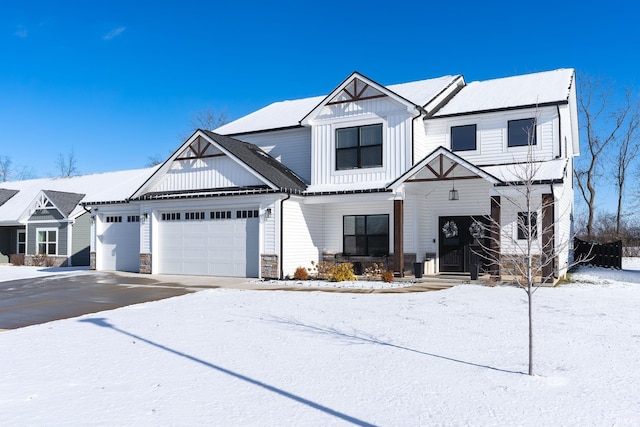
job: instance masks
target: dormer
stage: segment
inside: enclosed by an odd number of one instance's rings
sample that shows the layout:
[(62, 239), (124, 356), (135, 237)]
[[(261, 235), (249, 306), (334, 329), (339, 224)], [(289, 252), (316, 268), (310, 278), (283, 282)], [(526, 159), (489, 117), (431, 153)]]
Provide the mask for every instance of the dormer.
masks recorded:
[(411, 167), (413, 160), (413, 121), (446, 98), (446, 93), (454, 89), (461, 76), (451, 76), (385, 87), (355, 71), (328, 95), (300, 121), (301, 125), (311, 127), (311, 185), (308, 191), (328, 191), (350, 189), (359, 190), (382, 188), (390, 181)]

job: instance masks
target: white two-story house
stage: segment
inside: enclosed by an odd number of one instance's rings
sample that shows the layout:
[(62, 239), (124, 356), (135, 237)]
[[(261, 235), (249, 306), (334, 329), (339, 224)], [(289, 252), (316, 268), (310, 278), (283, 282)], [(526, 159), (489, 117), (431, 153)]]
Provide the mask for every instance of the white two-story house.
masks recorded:
[[(234, 276), (273, 278), (291, 275), (297, 267), (310, 267), (312, 261), (345, 260), (364, 265), (374, 260), (383, 262), (400, 274), (414, 268), (414, 262), (426, 262), (428, 273), (469, 272), (479, 235), (477, 225), (486, 230), (497, 223), (502, 237), (488, 244), (502, 254), (516, 250), (522, 231), (517, 225), (522, 212), (518, 204), (522, 165), (535, 165), (533, 228), (540, 228), (538, 254), (554, 260), (547, 274), (558, 278), (567, 272), (573, 200), (572, 158), (579, 154), (575, 77), (571, 68), (466, 84), (461, 74), (385, 87), (355, 72), (325, 96), (275, 103), (212, 131), (196, 130), (127, 200), (87, 200), (83, 205), (93, 213), (92, 263), (97, 270), (116, 269), (154, 273)], [(497, 265), (484, 265), (499, 275)]]

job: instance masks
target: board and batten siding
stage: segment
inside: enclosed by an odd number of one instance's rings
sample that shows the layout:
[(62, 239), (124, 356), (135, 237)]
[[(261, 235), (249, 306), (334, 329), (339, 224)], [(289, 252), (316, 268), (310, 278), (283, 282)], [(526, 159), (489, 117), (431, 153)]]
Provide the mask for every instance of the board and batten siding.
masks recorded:
[(72, 235), (71, 236), (72, 244), (71, 257), (71, 265), (76, 266), (88, 266), (90, 261), (90, 255), (89, 257), (90, 247), (91, 218), (89, 213), (84, 213), (75, 219), (75, 220), (71, 226)]
[(292, 129), (269, 131), (259, 133), (238, 135), (233, 137), (237, 139), (254, 144), (273, 157), (277, 160), (284, 164), (301, 178), (304, 182), (309, 183), (311, 179), (311, 129), (306, 127)]
[(323, 238), (322, 231), (323, 205), (303, 205), (300, 200), (289, 200), (284, 203), (284, 239), (283, 270), (284, 275), (293, 275), (297, 267), (311, 268), (311, 261), (318, 262), (321, 255)]
[[(387, 182), (399, 176), (411, 166), (411, 143), (412, 133), (411, 122), (412, 116), (407, 112), (406, 107), (389, 98), (376, 99), (326, 106), (312, 122), (312, 146), (311, 185), (323, 185), (364, 184), (374, 182)], [(381, 167), (346, 170), (336, 170), (335, 135), (337, 129), (350, 127), (371, 125), (374, 124), (383, 124), (383, 163)]]
[(508, 147), (508, 121), (537, 117), (537, 143), (534, 150), (535, 160), (550, 160), (559, 154), (559, 127), (557, 110), (555, 106), (538, 109), (528, 109), (452, 117), (431, 119), (424, 121), (426, 133), (426, 153), (430, 152), (441, 146), (451, 149), (450, 127), (476, 124), (477, 137), (477, 149), (473, 151), (459, 151), (455, 153), (475, 165), (493, 165), (503, 163), (523, 162), (527, 160), (527, 147)]
[(179, 191), (201, 189), (224, 188), (263, 185), (263, 182), (236, 162), (227, 156), (184, 160), (178, 160), (174, 161), (171, 168), (159, 183), (154, 187), (153, 191), (161, 192), (168, 191)]

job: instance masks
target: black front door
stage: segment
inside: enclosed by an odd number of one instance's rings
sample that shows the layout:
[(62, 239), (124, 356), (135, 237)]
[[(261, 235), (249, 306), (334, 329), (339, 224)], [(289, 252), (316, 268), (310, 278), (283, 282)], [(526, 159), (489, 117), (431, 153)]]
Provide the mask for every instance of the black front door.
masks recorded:
[(472, 224), (476, 223), (483, 224), (483, 218), (479, 217), (463, 216), (448, 216), (439, 218), (439, 270), (442, 272), (470, 272), (470, 264), (477, 262), (477, 254), (481, 248), (477, 245), (478, 241), (472, 235)]

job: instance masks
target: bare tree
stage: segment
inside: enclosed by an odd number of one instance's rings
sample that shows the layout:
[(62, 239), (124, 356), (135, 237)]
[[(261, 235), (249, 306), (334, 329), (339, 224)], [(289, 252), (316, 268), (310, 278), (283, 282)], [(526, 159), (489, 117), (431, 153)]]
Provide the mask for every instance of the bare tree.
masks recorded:
[(578, 107), (586, 144), (588, 151), (587, 156), (582, 156), (583, 160), (577, 162), (574, 172), (577, 184), (588, 211), (586, 226), (587, 239), (591, 240), (593, 236), (593, 228), (596, 206), (596, 189), (595, 182), (599, 175), (601, 157), (608, 147), (616, 138), (631, 112), (631, 105), (629, 104), (617, 108), (613, 99), (613, 89), (612, 85), (595, 78), (587, 76), (580, 80), (579, 88)]
[(59, 173), (58, 177), (69, 177), (74, 176), (78, 174), (77, 160), (75, 156), (73, 148), (66, 156), (61, 153), (58, 155), (58, 159), (56, 161), (56, 165), (58, 169)]
[(639, 148), (638, 141), (640, 134), (640, 109), (638, 99), (633, 96), (631, 90), (627, 89), (625, 92), (625, 103), (622, 110), (628, 110), (627, 118), (623, 124), (621, 134), (617, 140), (617, 146), (618, 150), (616, 158), (617, 162), (617, 169), (614, 174), (615, 182), (618, 195), (616, 217), (616, 233), (620, 239), (621, 233), (621, 225), (625, 184), (627, 173), (631, 165), (637, 157)]
[(148, 159), (146, 166), (148, 167), (152, 167), (162, 163), (166, 160), (166, 159), (159, 154), (155, 154), (155, 155), (148, 156), (147, 161)]
[(192, 116), (189, 123), (189, 130), (179, 135), (180, 140), (183, 141), (187, 139), (195, 130), (200, 129), (212, 131), (225, 124), (228, 122), (226, 112), (223, 111), (219, 112), (212, 108), (207, 108), (207, 109), (200, 111)]
[[(499, 274), (526, 292), (528, 307), (528, 375), (534, 375), (534, 345), (533, 296), (542, 284), (554, 281), (559, 267), (568, 268), (579, 260), (574, 260), (570, 266), (569, 259), (563, 260), (564, 266), (557, 265), (558, 254), (568, 249), (571, 242), (571, 236), (561, 234), (560, 222), (569, 220), (570, 211), (559, 212), (560, 206), (554, 202), (555, 197), (562, 197), (561, 194), (548, 194), (548, 185), (543, 185), (539, 173), (542, 162), (535, 162), (533, 141), (534, 129), (527, 129), (529, 141), (526, 161), (510, 166), (505, 175), (506, 185), (495, 189), (499, 195), (492, 197), (492, 215), (485, 217), (485, 224), (474, 223), (477, 243), (480, 248), (477, 254), (484, 258), (493, 274)], [(507, 220), (502, 223), (501, 217)], [(474, 230), (469, 229), (473, 236)]]
[(5, 155), (1, 155), (0, 158), (0, 182), (5, 182), (9, 180), (12, 174), (12, 170), (11, 165), (12, 165), (12, 161), (10, 157)]

